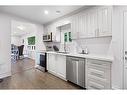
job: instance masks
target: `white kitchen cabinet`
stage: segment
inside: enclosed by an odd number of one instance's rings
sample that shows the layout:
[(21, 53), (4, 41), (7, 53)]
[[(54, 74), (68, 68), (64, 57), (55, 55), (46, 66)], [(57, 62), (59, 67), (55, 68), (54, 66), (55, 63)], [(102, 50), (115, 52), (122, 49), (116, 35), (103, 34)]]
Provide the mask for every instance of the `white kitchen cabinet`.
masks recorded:
[(87, 59), (86, 64), (86, 88), (89, 89), (110, 89), (111, 87), (111, 62), (96, 60), (91, 59)]
[(72, 17), (72, 22), (71, 20), (72, 28), (71, 26), (72, 30), (71, 28), (72, 34), (72, 39), (85, 38), (97, 37), (106, 36), (111, 36), (112, 34), (111, 30), (112, 24), (112, 7), (98, 7), (100, 8), (95, 7), (95, 8), (88, 9), (77, 14), (73, 16)]
[(98, 9), (98, 31), (99, 35), (97, 36), (111, 36), (112, 34), (111, 30), (112, 31), (111, 29), (112, 25), (112, 7), (102, 7)]
[(72, 39), (78, 39), (79, 26), (79, 15), (74, 15), (71, 20), (71, 29), (72, 35)]
[(47, 54), (47, 70), (52, 73), (55, 74), (56, 74), (56, 60), (55, 62), (56, 58), (56, 55), (52, 54)]
[(87, 36), (88, 30), (87, 32), (88, 28), (88, 22), (87, 24), (88, 20), (88, 14), (86, 13), (81, 13), (74, 15), (72, 18), (71, 24), (72, 38), (73, 39), (83, 38), (87, 37)]
[(124, 69), (124, 89), (127, 89), (127, 66), (125, 66)]
[(57, 76), (65, 80), (66, 80), (66, 56), (57, 54), (48, 53), (47, 56), (47, 69), (48, 71), (56, 76)]
[(57, 73), (59, 77), (66, 79), (66, 56), (60, 55), (56, 55), (57, 59), (55, 60), (57, 60), (56, 64), (57, 66), (56, 65), (57, 69)]
[(92, 37), (96, 37), (97, 35), (96, 31), (97, 32), (98, 31), (97, 28), (98, 25), (97, 20), (97, 10), (96, 9), (92, 9), (87, 11), (86, 20), (87, 27), (86, 25), (86, 27), (87, 31), (86, 29), (87, 35), (86, 37), (89, 37), (87, 38)]

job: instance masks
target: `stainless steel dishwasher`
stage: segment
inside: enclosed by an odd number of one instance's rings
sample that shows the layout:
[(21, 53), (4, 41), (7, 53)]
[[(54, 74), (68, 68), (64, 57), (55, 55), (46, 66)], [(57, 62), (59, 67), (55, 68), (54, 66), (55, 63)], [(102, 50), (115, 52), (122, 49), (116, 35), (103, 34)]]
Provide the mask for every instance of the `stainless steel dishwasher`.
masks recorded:
[(66, 66), (67, 70), (66, 68), (67, 75), (66, 73), (67, 80), (76, 84), (84, 88), (85, 88), (85, 59), (81, 58), (68, 56), (67, 59), (66, 64)]

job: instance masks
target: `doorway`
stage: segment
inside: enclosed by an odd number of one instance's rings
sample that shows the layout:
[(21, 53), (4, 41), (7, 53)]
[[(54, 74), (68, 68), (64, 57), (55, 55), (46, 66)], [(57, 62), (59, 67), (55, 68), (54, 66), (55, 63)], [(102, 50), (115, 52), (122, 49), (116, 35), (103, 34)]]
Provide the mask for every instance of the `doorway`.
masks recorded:
[(13, 20), (11, 23), (11, 66), (12, 74), (14, 74), (20, 72), (24, 72), (22, 71), (27, 70), (33, 68), (34, 68), (35, 64), (35, 53), (36, 49), (35, 45), (36, 41), (35, 43), (36, 37), (36, 30), (35, 25), (30, 23), (18, 21)]

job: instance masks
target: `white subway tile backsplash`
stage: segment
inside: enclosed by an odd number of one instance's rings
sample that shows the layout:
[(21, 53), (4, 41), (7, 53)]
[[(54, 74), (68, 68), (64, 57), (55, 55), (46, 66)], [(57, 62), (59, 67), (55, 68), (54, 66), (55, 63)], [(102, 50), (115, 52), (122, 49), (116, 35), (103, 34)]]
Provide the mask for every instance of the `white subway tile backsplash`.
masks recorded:
[(78, 48), (77, 52), (81, 52), (81, 48), (83, 50), (85, 50), (87, 46), (89, 53), (94, 54), (100, 54), (104, 55), (111, 54), (108, 52), (112, 50), (109, 50), (112, 48), (110, 48), (112, 37), (100, 37), (102, 38), (98, 38), (84, 39), (74, 40), (77, 44), (77, 50)]
[[(106, 55), (110, 54), (108, 55), (112, 54), (112, 47), (111, 49), (112, 45), (111, 47), (112, 43), (111, 45), (112, 39), (112, 37), (100, 37), (102, 38), (97, 38), (83, 39), (73, 40), (72, 42), (68, 42), (65, 44), (66, 50), (67, 52), (76, 53), (81, 53), (81, 51), (86, 49), (86, 47), (87, 47), (90, 54), (95, 54)], [(64, 44), (62, 43), (52, 43), (53, 46), (53, 44), (57, 45), (60, 51), (64, 51)]]

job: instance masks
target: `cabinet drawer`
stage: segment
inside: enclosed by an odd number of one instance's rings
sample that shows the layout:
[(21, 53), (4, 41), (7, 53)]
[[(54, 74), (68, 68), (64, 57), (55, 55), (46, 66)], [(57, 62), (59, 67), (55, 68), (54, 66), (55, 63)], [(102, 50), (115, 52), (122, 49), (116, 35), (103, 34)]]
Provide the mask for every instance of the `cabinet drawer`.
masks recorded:
[(88, 81), (89, 83), (88, 82), (89, 86), (88, 84), (88, 89), (104, 89), (105, 88), (104, 85), (102, 85), (92, 81)]
[(110, 71), (105, 69), (100, 70), (92, 68), (88, 68), (89, 70), (88, 69), (88, 74), (93, 76), (105, 79), (108, 79), (108, 75), (110, 74)]
[(102, 81), (92, 78), (88, 78), (88, 82), (87, 87), (89, 89), (109, 89), (110, 87), (110, 83), (106, 82), (107, 81)]
[(90, 59), (91, 60), (87, 60), (87, 64), (90, 68), (92, 65), (92, 67), (105, 68), (109, 68), (110, 70), (110, 62), (102, 61), (98, 60), (94, 60)]

